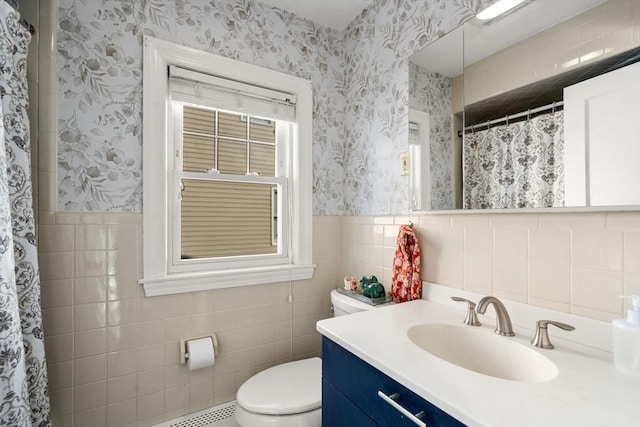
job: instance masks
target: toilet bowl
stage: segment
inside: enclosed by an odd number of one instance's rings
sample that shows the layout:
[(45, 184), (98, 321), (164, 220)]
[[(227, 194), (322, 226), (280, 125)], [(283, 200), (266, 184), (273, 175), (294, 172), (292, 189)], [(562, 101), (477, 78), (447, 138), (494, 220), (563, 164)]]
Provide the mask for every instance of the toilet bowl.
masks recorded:
[[(321, 359), (315, 357), (307, 359), (281, 364), (262, 371), (245, 381), (237, 392), (235, 420), (240, 427), (321, 427), (322, 370)], [(339, 293), (334, 290), (331, 294), (331, 299), (334, 310), (334, 316), (344, 315), (366, 310), (372, 309), (372, 306)]]
[(315, 357), (307, 359), (281, 364), (265, 370), (255, 375), (242, 384), (237, 394), (236, 421), (241, 427), (282, 427), (321, 426), (321, 379), (322, 367), (320, 358)]

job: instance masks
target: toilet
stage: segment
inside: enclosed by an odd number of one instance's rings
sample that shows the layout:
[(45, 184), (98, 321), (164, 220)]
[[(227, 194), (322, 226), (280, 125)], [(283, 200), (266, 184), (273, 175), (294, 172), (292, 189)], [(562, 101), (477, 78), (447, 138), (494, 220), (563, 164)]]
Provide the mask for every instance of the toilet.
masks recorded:
[[(321, 358), (315, 357), (307, 359), (285, 363), (267, 369), (255, 375), (244, 382), (238, 391), (236, 403), (235, 420), (240, 427), (321, 427), (322, 371)], [(331, 299), (335, 317), (371, 309), (375, 307), (332, 290)]]

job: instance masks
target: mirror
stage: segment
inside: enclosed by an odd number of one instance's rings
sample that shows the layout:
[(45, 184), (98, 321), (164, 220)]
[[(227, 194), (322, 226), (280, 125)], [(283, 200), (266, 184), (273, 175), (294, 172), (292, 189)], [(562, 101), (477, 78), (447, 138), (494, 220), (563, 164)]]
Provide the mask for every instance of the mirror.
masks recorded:
[(410, 206), (413, 210), (558, 208), (565, 207), (611, 207), (640, 208), (640, 58), (640, 2), (629, 0), (525, 0), (512, 10), (491, 20), (472, 19), (410, 57), (409, 72), (409, 100)]

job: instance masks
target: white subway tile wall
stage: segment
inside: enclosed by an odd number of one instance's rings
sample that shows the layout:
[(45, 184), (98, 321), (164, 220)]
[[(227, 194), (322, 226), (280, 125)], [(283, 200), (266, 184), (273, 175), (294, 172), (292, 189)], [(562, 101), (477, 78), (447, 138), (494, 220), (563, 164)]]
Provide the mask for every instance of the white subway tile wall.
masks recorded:
[[(343, 228), (341, 273), (357, 276), (376, 274), (389, 289), (392, 264), (399, 224), (412, 221), (419, 237), (422, 256), (422, 279), (447, 286), (493, 295), (498, 297), (606, 321), (622, 316), (628, 305), (618, 297), (622, 294), (640, 293), (640, 211), (607, 212), (446, 215), (447, 214), (392, 217), (343, 217)], [(365, 240), (372, 235), (381, 235), (382, 247), (374, 251), (366, 250)], [(382, 265), (378, 255), (380, 251), (384, 254)]]
[[(142, 214), (81, 213), (58, 213), (52, 215), (50, 223), (40, 225), (39, 247), (42, 279), (42, 302), (53, 421), (56, 426), (150, 425), (234, 399), (237, 388), (248, 378), (263, 369), (285, 361), (320, 355), (321, 339), (315, 328), (316, 321), (331, 316), (329, 293), (339, 281), (341, 221), (339, 217), (315, 217), (314, 222), (314, 258), (318, 268), (312, 280), (292, 282), (293, 304), (288, 304), (289, 284), (283, 283), (147, 298), (137, 281), (141, 277), (142, 235)], [(218, 335), (219, 350), (214, 367), (191, 372), (179, 363), (179, 340), (213, 333)], [(383, 259), (381, 254), (377, 259), (382, 270)]]
[(640, 2), (629, 0), (609, 3), (595, 7), (544, 32), (538, 34), (525, 41), (513, 45), (465, 68), (464, 74), (465, 102), (468, 105), (480, 100), (553, 76), (593, 59), (616, 54), (640, 45)]

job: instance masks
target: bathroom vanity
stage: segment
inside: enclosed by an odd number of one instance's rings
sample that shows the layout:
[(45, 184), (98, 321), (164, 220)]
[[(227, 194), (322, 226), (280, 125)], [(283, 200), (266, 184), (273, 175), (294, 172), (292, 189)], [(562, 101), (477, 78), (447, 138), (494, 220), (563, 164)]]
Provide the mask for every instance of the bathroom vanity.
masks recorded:
[[(456, 427), (464, 425), (438, 408), (337, 344), (325, 337), (322, 346), (323, 362), (322, 398), (323, 402), (323, 425), (332, 426), (400, 426), (414, 427), (420, 423), (430, 427)], [(417, 421), (411, 421), (412, 415)], [(410, 411), (408, 415), (402, 410)]]
[[(323, 336), (323, 425), (340, 426), (416, 426), (423, 422), (428, 426), (458, 426), (462, 425), (491, 427), (521, 425), (542, 426), (638, 426), (637, 410), (640, 400), (640, 379), (619, 373), (614, 367), (611, 352), (592, 344), (606, 342), (607, 323), (588, 320), (582, 325), (577, 317), (575, 341), (570, 341), (566, 332), (549, 331), (555, 350), (538, 349), (531, 345), (535, 324), (527, 318), (525, 327), (520, 324), (524, 317), (513, 313), (513, 306), (508, 304), (514, 323), (515, 337), (499, 337), (492, 333), (496, 322), (488, 316), (480, 316), (482, 325), (477, 327), (462, 325), (466, 308), (429, 300), (421, 300), (319, 321), (316, 328)], [(515, 375), (511, 380), (463, 368), (425, 351), (409, 339), (408, 332), (413, 326), (424, 324), (452, 325), (458, 328), (468, 328), (487, 338), (487, 345), (492, 345), (492, 339), (511, 340), (508, 344), (545, 359), (553, 368), (552, 374), (540, 378)], [(585, 343), (578, 342), (583, 336), (602, 335)], [(447, 292), (452, 295), (462, 293), (448, 287)], [(475, 352), (471, 346), (467, 354), (472, 360)], [(566, 321), (567, 314), (558, 313), (559, 320)], [(556, 312), (543, 311), (544, 318)], [(507, 364), (506, 358), (496, 364)], [(421, 414), (414, 420), (410, 420), (414, 414)]]

